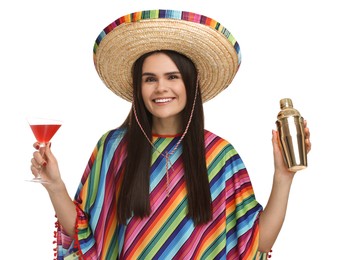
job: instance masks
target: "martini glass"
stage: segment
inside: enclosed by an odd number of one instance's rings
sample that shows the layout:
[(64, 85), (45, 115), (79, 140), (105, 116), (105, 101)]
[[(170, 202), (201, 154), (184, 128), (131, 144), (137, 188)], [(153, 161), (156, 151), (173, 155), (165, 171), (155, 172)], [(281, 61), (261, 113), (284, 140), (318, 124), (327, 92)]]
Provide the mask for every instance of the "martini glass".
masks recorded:
[[(61, 126), (62, 122), (58, 120), (43, 118), (33, 117), (31, 117), (27, 119), (31, 129), (40, 147), (45, 147), (50, 141), (57, 131)], [(28, 181), (39, 183), (47, 183), (47, 181), (43, 180), (40, 174), (40, 170), (39, 169), (38, 175), (34, 178)]]

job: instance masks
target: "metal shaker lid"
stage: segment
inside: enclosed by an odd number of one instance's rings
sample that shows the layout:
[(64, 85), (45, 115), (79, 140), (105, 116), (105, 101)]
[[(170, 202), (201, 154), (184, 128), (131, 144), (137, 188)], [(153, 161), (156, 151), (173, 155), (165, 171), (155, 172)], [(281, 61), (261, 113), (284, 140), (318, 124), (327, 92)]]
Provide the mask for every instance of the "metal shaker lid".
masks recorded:
[(289, 107), (293, 108), (293, 103), (291, 99), (289, 98), (284, 98), (280, 100), (280, 107), (281, 109)]
[(297, 110), (293, 107), (293, 103), (291, 99), (289, 98), (284, 98), (280, 100), (280, 106), (281, 110), (278, 114), (277, 118), (280, 119), (291, 117), (294, 116), (292, 117), (298, 116), (296, 117), (301, 117), (301, 116), (298, 110)]

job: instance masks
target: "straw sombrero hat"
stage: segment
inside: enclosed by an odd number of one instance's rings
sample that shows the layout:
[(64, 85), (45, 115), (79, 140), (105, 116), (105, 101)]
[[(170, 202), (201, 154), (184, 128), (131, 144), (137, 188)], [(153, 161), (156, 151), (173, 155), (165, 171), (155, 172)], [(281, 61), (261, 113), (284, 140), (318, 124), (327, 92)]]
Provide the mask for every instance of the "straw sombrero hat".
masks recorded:
[(100, 77), (107, 87), (120, 97), (128, 101), (132, 101), (132, 66), (139, 57), (148, 52), (165, 49), (172, 50), (183, 54), (192, 60), (196, 67), (198, 72), (203, 103), (210, 100), (227, 87), (232, 81), (241, 63), (241, 58), (239, 45), (230, 32), (218, 22), (205, 16), (190, 12), (171, 10), (147, 10), (126, 15), (119, 18), (107, 26), (97, 37), (94, 47), (94, 64)]

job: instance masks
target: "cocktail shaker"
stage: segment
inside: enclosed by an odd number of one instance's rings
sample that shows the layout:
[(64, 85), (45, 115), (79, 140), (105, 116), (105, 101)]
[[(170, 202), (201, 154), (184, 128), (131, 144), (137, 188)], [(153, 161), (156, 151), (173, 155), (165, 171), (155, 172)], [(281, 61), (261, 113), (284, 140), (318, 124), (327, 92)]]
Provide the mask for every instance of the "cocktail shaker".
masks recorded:
[(280, 106), (281, 110), (278, 114), (276, 123), (280, 139), (280, 143), (281, 149), (283, 153), (284, 159), (290, 171), (295, 172), (307, 168), (307, 154), (305, 142), (304, 125), (304, 120), (299, 111), (294, 108), (292, 100), (289, 98), (285, 98), (280, 100)]

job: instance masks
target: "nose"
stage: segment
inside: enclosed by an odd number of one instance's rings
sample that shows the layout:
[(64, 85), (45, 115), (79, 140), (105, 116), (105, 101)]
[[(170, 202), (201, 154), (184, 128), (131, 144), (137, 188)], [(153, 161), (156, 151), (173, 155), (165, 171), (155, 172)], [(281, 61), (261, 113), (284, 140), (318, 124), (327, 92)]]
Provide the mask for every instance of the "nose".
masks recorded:
[(158, 92), (158, 93), (167, 91), (167, 86), (165, 82), (163, 81), (165, 80), (158, 80), (156, 86), (155, 91)]

